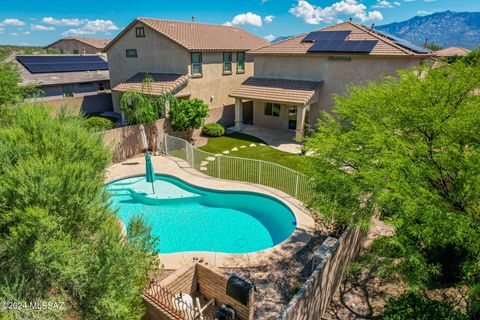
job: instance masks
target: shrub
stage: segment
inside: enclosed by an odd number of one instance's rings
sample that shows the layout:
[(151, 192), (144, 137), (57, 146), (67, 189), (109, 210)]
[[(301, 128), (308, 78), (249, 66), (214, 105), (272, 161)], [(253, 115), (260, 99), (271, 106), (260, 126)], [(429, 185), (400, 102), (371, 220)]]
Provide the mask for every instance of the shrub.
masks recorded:
[(433, 319), (440, 320), (444, 319), (453, 320), (464, 320), (468, 319), (465, 315), (446, 304), (439, 301), (426, 298), (417, 293), (411, 292), (399, 296), (401, 297), (389, 299), (386, 305), (383, 320), (400, 320), (404, 319), (419, 320), (426, 320)]
[(93, 116), (86, 119), (86, 127), (93, 130), (98, 131), (110, 130), (114, 127), (114, 123), (109, 119), (102, 117), (97, 116)]
[(179, 132), (185, 132), (186, 138), (190, 140), (194, 129), (202, 128), (205, 119), (209, 113), (208, 105), (203, 102), (202, 100), (193, 98), (188, 100), (182, 100), (175, 104), (171, 104), (169, 109), (170, 125), (173, 130)]
[(225, 129), (221, 124), (215, 123), (211, 123), (204, 125), (202, 129), (203, 134), (204, 134), (211, 137), (219, 137), (224, 135), (225, 133)]
[(109, 205), (109, 199), (104, 187), (105, 170), (110, 162), (110, 155), (99, 134), (93, 134), (87, 130), (83, 119), (62, 114), (53, 119), (49, 110), (41, 105), (0, 108), (0, 306), (6, 301), (64, 301), (64, 310), (50, 310), (22, 309), (9, 314), (0, 314), (0, 319), (141, 319), (146, 311), (140, 295), (148, 282), (147, 274), (157, 267), (158, 259), (153, 246), (155, 239), (150, 237), (149, 229), (137, 218), (128, 225), (126, 238), (121, 238), (121, 224)]

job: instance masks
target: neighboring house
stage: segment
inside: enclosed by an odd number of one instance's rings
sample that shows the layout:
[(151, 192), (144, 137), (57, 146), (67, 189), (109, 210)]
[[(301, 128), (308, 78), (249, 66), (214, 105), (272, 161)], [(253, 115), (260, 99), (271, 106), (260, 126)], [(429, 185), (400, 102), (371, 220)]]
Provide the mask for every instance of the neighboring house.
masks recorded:
[(233, 125), (234, 115), (234, 99), (228, 96), (229, 92), (253, 74), (253, 58), (245, 52), (266, 45), (267, 42), (237, 27), (200, 23), (141, 18), (137, 18), (124, 29), (104, 50), (108, 55), (114, 111), (120, 111), (120, 93), (130, 90), (141, 90), (141, 83), (147, 73), (154, 79), (150, 90), (157, 95), (171, 93), (180, 98), (201, 98), (210, 107), (210, 115), (206, 122), (219, 122), (225, 125)]
[(44, 47), (44, 49), (58, 49), (61, 53), (80, 54), (95, 54), (100, 53), (111, 40), (107, 38), (90, 38), (72, 37), (68, 37), (56, 41), (48, 46)]
[(396, 74), (397, 70), (417, 66), (433, 55), (430, 51), (413, 45), (403, 40), (392, 38), (384, 34), (361, 25), (350, 22), (344, 22), (308, 34), (304, 34), (248, 52), (254, 56), (255, 70), (254, 75), (232, 91), (229, 96), (236, 98), (236, 126), (239, 131), (245, 118), (242, 107), (245, 100), (254, 100), (253, 125), (266, 128), (285, 130), (295, 130), (297, 139), (303, 137), (305, 124), (315, 125), (321, 111), (331, 111), (334, 105), (333, 96), (344, 93), (349, 84), (363, 84), (368, 80), (376, 80), (383, 76)]
[(95, 113), (107, 111), (112, 111), (108, 65), (106, 59), (100, 55), (20, 55), (10, 57), (7, 61), (14, 63), (17, 67), (22, 79), (21, 85), (29, 85), (34, 84), (40, 91), (40, 95), (34, 99), (37, 101), (47, 101), (51, 104), (60, 106), (63, 105), (78, 105), (85, 113)]
[(460, 47), (456, 46), (452, 46), (452, 47), (445, 48), (437, 51), (435, 52), (436, 56), (441, 57), (448, 57), (465, 56), (469, 54), (470, 52), (470, 50)]

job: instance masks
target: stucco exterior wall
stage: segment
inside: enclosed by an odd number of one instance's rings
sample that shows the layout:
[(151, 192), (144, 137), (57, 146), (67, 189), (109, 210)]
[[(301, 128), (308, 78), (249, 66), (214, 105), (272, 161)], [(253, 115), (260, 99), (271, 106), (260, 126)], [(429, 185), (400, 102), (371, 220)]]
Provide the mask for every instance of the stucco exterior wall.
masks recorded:
[(360, 84), (364, 83), (368, 80), (376, 80), (383, 76), (396, 74), (397, 70), (410, 68), (419, 65), (419, 59), (408, 57), (384, 57), (352, 56), (350, 61), (329, 61), (327, 55), (297, 55), (295, 56), (255, 55), (255, 77), (280, 78), (302, 80), (323, 80), (324, 84), (320, 90), (319, 99), (318, 103), (312, 104), (310, 108), (310, 124), (314, 125), (319, 115), (320, 111), (331, 111), (334, 105), (333, 96), (336, 94), (344, 94), (348, 85), (353, 84)]
[(264, 114), (264, 109), (265, 103), (262, 101), (254, 101), (253, 114), (253, 125), (268, 128), (280, 130), (288, 130), (288, 105), (281, 105), (280, 110), (280, 117), (269, 116)]
[[(79, 41), (72, 39), (62, 39), (54, 45), (47, 47), (50, 48), (54, 48), (58, 49), (62, 52), (66, 53), (89, 54), (96, 54), (102, 51), (99, 49)], [(85, 52), (83, 51), (85, 48)]]
[[(191, 52), (155, 31), (138, 21), (134, 26), (112, 45), (107, 51), (109, 62), (110, 79), (112, 88), (136, 74), (141, 72), (191, 74)], [(178, 95), (188, 94), (192, 98), (197, 98), (202, 100), (210, 106), (210, 116), (206, 119), (206, 123), (213, 122), (219, 122), (226, 125), (233, 125), (234, 115), (234, 99), (227, 95), (248, 77), (253, 75), (253, 56), (246, 55), (245, 73), (236, 73), (237, 54), (233, 53), (232, 74), (228, 75), (223, 75), (223, 52), (202, 52), (202, 77), (192, 76), (187, 85)], [(134, 29), (142, 25), (145, 29), (145, 38), (137, 38)], [(138, 58), (126, 58), (126, 49), (137, 49)], [(114, 92), (112, 96), (115, 111), (120, 111), (118, 94)]]

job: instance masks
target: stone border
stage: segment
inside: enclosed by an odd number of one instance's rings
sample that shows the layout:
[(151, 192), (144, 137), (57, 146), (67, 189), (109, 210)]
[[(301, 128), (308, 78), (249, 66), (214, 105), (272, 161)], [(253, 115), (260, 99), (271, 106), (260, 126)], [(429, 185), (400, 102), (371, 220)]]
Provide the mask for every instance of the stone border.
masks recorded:
[[(192, 262), (194, 258), (202, 258), (207, 263), (220, 268), (246, 268), (264, 266), (291, 257), (304, 247), (311, 239), (315, 229), (315, 223), (308, 210), (301, 202), (278, 190), (255, 184), (217, 179), (202, 174), (190, 167), (185, 161), (173, 157), (155, 156), (151, 158), (156, 174), (170, 175), (187, 183), (201, 188), (234, 191), (247, 191), (260, 193), (277, 199), (287, 206), (294, 213), (297, 223), (296, 229), (289, 238), (271, 248), (251, 253), (239, 254), (233, 254), (214, 252), (202, 252), (202, 251), (159, 254), (160, 259), (166, 269), (177, 269), (184, 265)], [(145, 163), (142, 155), (110, 166), (107, 170), (107, 175), (105, 183), (142, 174), (145, 170)]]

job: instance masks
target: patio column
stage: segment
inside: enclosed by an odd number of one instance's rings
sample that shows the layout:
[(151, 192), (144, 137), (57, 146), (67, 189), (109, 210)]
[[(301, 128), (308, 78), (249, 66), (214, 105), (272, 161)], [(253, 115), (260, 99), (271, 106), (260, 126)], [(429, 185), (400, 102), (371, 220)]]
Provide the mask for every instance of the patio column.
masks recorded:
[(238, 132), (239, 131), (242, 129), (243, 115), (243, 103), (241, 98), (235, 98), (235, 128)]
[(296, 132), (295, 136), (296, 140), (300, 140), (303, 139), (304, 134), (305, 118), (307, 106), (305, 105), (299, 105), (301, 106), (297, 106), (297, 111), (296, 128)]

